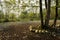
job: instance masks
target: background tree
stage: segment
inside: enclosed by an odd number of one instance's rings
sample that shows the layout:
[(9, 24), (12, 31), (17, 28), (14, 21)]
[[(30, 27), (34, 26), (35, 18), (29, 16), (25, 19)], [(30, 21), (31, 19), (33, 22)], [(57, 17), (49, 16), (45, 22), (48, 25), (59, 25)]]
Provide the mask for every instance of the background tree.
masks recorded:
[(54, 28), (56, 25), (58, 14), (58, 0), (56, 0), (56, 12), (54, 22)]
[(46, 17), (45, 22), (45, 26), (48, 27), (49, 25), (50, 14), (50, 10), (51, 0), (48, 0), (47, 5), (47, 13), (45, 19)]

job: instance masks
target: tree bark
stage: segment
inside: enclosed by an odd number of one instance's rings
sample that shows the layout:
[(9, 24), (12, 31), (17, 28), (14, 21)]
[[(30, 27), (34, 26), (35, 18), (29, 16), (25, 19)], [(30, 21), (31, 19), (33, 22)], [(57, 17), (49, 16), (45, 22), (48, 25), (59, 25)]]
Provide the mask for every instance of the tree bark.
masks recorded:
[(58, 14), (58, 0), (56, 0), (56, 12), (54, 22), (54, 28), (56, 25)]
[(48, 27), (49, 25), (50, 14), (50, 10), (51, 0), (48, 0), (47, 5), (47, 12), (45, 22), (45, 26)]
[(39, 4), (40, 2), (40, 11), (41, 23), (41, 27), (43, 27), (43, 18), (42, 7), (42, 0), (40, 0)]

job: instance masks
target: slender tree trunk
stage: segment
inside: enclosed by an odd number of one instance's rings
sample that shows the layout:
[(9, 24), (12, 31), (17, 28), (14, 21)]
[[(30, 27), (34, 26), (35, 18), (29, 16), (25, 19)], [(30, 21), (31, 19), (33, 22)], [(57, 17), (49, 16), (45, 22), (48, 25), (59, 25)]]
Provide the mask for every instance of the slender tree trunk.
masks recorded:
[(47, 0), (45, 0), (45, 6), (47, 10)]
[(40, 0), (40, 11), (41, 23), (41, 27), (43, 27), (43, 18), (42, 7), (42, 0)]
[(58, 0), (56, 0), (56, 12), (54, 22), (54, 28), (56, 25), (58, 14)]
[[(48, 3), (47, 2), (49, 1), (45, 0), (45, 7), (47, 11), (47, 5)], [(45, 20), (44, 23), (45, 25)]]
[(47, 7), (47, 12), (45, 21), (45, 25), (47, 28), (49, 24), (50, 14), (50, 10), (51, 0), (48, 0), (47, 4), (48, 2)]

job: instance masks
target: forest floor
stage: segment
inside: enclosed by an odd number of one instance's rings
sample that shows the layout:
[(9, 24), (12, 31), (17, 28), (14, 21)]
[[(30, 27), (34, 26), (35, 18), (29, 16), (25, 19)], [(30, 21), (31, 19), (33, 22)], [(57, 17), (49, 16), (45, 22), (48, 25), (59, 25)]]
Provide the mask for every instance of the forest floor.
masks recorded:
[[(10, 22), (4, 23), (0, 23), (0, 40), (60, 40), (60, 36), (55, 36), (45, 33), (40, 34), (34, 33), (29, 31), (29, 26), (31, 25), (37, 27), (39, 24), (40, 26), (40, 21), (32, 21), (34, 22), (31, 21), (29, 22)], [(57, 24), (60, 24), (60, 21), (58, 21)], [(49, 22), (52, 23), (52, 22), (53, 21)]]

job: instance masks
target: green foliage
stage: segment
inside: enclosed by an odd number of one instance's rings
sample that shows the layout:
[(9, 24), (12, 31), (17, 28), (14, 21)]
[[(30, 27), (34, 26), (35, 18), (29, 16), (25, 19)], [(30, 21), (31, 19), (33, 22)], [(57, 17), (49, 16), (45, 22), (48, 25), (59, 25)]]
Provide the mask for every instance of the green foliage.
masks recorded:
[(0, 11), (0, 22), (3, 22), (4, 20), (4, 15), (2, 11)]
[(37, 15), (33, 13), (29, 13), (29, 17), (31, 21), (32, 20), (33, 22), (33, 20), (36, 16)]
[(22, 12), (19, 16), (18, 19), (21, 21), (28, 21), (39, 20), (40, 19), (39, 14), (40, 13), (31, 13), (33, 12), (28, 13), (25, 11), (26, 12)]
[(18, 17), (18, 20), (23, 21), (25, 20), (26, 22), (28, 19), (28, 13), (26, 11), (22, 12)]
[(33, 21), (34, 20), (38, 20), (39, 18), (39, 17), (38, 13), (31, 13), (31, 11), (28, 15), (30, 20)]
[(0, 11), (0, 19), (4, 18), (4, 15), (2, 11)]
[(23, 19), (27, 18), (28, 14), (27, 16), (27, 12), (23, 12), (20, 14), (20, 18)]
[(16, 15), (14, 13), (10, 13), (12, 14), (9, 14), (9, 21), (16, 21)]
[(50, 19), (54, 19), (56, 11), (55, 10), (55, 6), (51, 7), (51, 12)]
[[(0, 5), (2, 9), (0, 12), (0, 22), (5, 22), (18, 21), (31, 21), (40, 20), (40, 13), (29, 12), (29, 13), (25, 10), (27, 6), (29, 9), (29, 6), (30, 4), (23, 2), (22, 5), (23, 6), (25, 7), (21, 7), (21, 11), (23, 8), (23, 12), (22, 10), (20, 14), (20, 7), (19, 9), (20, 5), (19, 7), (20, 1), (21, 0), (18, 0), (18, 3), (16, 3), (16, 0), (12, 0), (8, 1), (4, 0), (5, 5), (4, 6), (1, 2)], [(51, 12), (50, 19), (54, 19), (55, 15), (55, 6), (51, 6)], [(46, 13), (47, 10), (45, 9), (43, 9), (43, 17), (44, 15), (43, 19), (45, 19)], [(18, 17), (13, 13), (9, 12), (12, 10), (14, 11), (12, 12), (19, 11), (17, 12), (21, 15), (18, 15)], [(59, 8), (58, 15), (58, 19), (60, 19), (60, 10)], [(60, 8), (60, 0), (57, 2), (59, 3), (58, 7)], [(4, 15), (3, 9), (7, 10), (6, 11)], [(53, 0), (51, 2), (55, 1), (57, 0)], [(32, 8), (34, 8), (33, 6)], [(30, 3), (30, 0), (29, 1)], [(17, 4), (18, 4), (18, 5), (17, 6)], [(32, 5), (33, 5), (33, 4), (32, 3)], [(52, 5), (53, 5), (53, 4), (52, 3)], [(28, 11), (29, 11), (30, 10), (28, 10)]]
[(4, 22), (9, 22), (9, 14), (7, 12), (4, 17)]
[(58, 14), (58, 18), (60, 21), (60, 10), (59, 8)]

